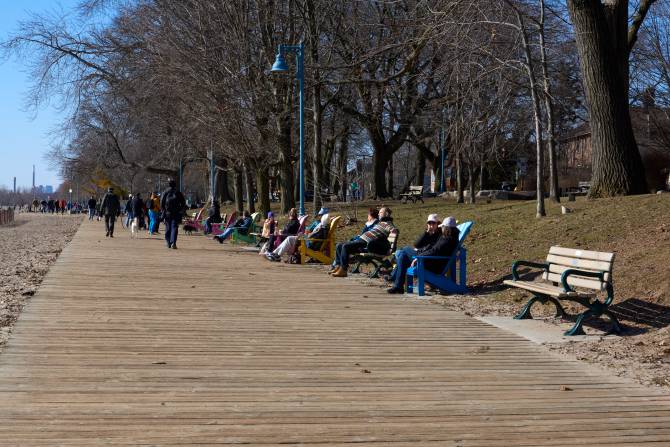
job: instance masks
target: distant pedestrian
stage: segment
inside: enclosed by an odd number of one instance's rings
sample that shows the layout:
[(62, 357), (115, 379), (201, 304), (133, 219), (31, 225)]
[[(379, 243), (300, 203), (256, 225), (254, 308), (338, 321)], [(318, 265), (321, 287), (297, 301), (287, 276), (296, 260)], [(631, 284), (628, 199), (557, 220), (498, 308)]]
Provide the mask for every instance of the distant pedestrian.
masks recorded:
[(166, 227), (165, 232), (165, 238), (168, 248), (177, 249), (176, 245), (178, 234), (178, 227), (181, 221), (186, 208), (186, 202), (182, 193), (176, 189), (176, 183), (173, 179), (168, 181), (169, 187), (162, 195), (161, 202), (161, 209)]
[(88, 210), (89, 220), (93, 220), (94, 217), (96, 212), (96, 208), (97, 202), (94, 196), (91, 196), (89, 200), (88, 201)]
[(147, 202), (148, 213), (149, 217), (149, 234), (157, 234), (159, 229), (160, 205), (160, 200), (154, 191)]
[(113, 237), (115, 219), (120, 215), (120, 202), (118, 196), (115, 195), (112, 187), (108, 187), (108, 191), (102, 199), (101, 208), (101, 213), (104, 215), (106, 232), (106, 237)]
[[(133, 195), (129, 193), (128, 199), (125, 203), (124, 212), (125, 212), (125, 227), (129, 228), (133, 218), (134, 218), (132, 210), (132, 203)], [(124, 222), (122, 222), (122, 226), (123, 224)]]

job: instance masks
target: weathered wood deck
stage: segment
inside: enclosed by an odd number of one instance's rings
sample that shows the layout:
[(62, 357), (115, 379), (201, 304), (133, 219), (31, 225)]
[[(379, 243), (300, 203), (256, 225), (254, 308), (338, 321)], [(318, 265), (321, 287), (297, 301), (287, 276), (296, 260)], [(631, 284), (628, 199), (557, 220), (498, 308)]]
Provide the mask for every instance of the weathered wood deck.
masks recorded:
[(313, 445), (386, 444), (414, 446), (597, 445), (619, 446), (670, 445), (670, 397), (597, 371), (579, 363), (561, 361), (529, 342), (458, 313), (447, 312), (435, 305), (388, 296), (383, 290), (359, 285), (355, 279), (332, 279), (316, 268), (270, 263), (253, 254), (217, 244), (200, 236), (181, 236), (178, 251), (168, 251), (161, 240), (132, 239), (120, 228), (113, 240), (105, 239), (101, 223), (85, 223), (57, 261), (20, 320), (6, 350), (0, 356), (0, 446), (30, 446), (288, 444)]

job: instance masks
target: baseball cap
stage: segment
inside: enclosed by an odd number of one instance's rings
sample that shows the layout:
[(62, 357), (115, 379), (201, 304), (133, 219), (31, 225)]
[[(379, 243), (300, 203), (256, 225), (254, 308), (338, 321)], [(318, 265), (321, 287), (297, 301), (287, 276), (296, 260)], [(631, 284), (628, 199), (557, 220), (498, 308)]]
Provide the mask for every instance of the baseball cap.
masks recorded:
[(442, 227), (452, 227), (452, 228), (457, 226), (456, 220), (454, 217), (448, 216), (450, 217), (446, 217), (440, 225)]
[(437, 214), (430, 214), (427, 219), (426, 221), (427, 223), (432, 222), (440, 222), (440, 220)]

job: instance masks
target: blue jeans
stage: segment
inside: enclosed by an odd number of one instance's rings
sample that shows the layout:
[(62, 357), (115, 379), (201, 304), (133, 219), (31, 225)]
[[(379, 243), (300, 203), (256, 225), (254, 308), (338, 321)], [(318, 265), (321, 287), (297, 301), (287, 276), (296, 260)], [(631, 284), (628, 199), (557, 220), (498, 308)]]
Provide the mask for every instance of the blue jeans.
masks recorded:
[(156, 233), (158, 230), (158, 217), (159, 213), (155, 211), (151, 210), (149, 210), (149, 220), (150, 218), (149, 229), (150, 233)]
[(89, 208), (89, 214), (88, 212), (89, 218), (89, 220), (93, 220), (94, 217), (96, 212), (95, 208)]
[(344, 269), (347, 269), (349, 264), (349, 259), (351, 255), (364, 251), (367, 245), (366, 241), (360, 240), (356, 240), (338, 244), (336, 247), (336, 259), (335, 263), (340, 266)]
[(216, 237), (220, 239), (222, 241), (224, 241), (231, 236), (233, 232), (237, 229), (236, 227), (232, 227), (227, 229), (221, 234), (214, 237)]
[(165, 239), (169, 247), (170, 246), (175, 245), (177, 240), (178, 234), (178, 229), (181, 218), (177, 217), (166, 217), (165, 222), (166, 229), (165, 230)]
[(132, 212), (128, 212), (126, 215), (125, 224), (126, 227), (129, 227), (130, 223), (131, 223), (134, 217)]
[(391, 277), (394, 283), (394, 288), (405, 288), (406, 273), (412, 262), (412, 257), (416, 255), (416, 250), (409, 246), (404, 247), (404, 248), (397, 250), (395, 254), (396, 260), (396, 266), (393, 271)]

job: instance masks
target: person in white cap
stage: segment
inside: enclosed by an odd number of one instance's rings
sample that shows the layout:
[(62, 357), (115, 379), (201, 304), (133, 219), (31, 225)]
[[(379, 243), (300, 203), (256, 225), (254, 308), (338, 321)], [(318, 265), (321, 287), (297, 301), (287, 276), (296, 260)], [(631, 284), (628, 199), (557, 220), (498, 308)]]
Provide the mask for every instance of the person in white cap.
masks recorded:
[[(318, 222), (316, 228), (311, 232), (305, 236), (306, 241), (302, 241), (302, 243), (307, 243), (310, 249), (318, 250), (321, 246), (324, 240), (327, 238), (330, 227), (330, 218), (328, 213), (324, 213)], [(282, 256), (290, 256), (296, 251), (298, 240), (298, 236), (289, 236), (274, 250), (266, 253), (266, 258), (271, 261), (278, 262), (282, 259)]]
[(395, 293), (395, 290), (404, 290), (405, 273), (412, 261), (413, 257), (430, 248), (438, 241), (441, 236), (441, 232), (438, 227), (440, 220), (437, 214), (430, 214), (427, 218), (425, 231), (417, 238), (413, 246), (407, 246), (397, 250), (395, 254), (396, 260), (396, 267), (391, 274), (389, 279), (395, 284), (390, 290), (389, 288), (389, 293)]
[(441, 272), (449, 261), (448, 257), (453, 255), (453, 253), (458, 244), (459, 231), (454, 217), (446, 217), (439, 226), (441, 231), (437, 231), (438, 239), (431, 245), (418, 250), (411, 256), (409, 256), (409, 251), (403, 253), (397, 252), (396, 254), (397, 264), (392, 275), (394, 282), (394, 286), (386, 290), (390, 294), (404, 293), (405, 280), (407, 269), (411, 266), (416, 264), (416, 259), (412, 260), (412, 256), (420, 255), (420, 256), (443, 257), (442, 259), (425, 259), (424, 266), (426, 270), (436, 273)]

